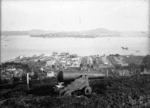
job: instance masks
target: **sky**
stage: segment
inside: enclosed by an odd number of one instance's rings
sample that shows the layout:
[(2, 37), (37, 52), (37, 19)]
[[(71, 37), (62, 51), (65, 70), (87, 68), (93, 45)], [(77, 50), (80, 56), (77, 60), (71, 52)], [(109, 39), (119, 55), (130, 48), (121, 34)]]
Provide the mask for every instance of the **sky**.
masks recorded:
[(76, 31), (92, 29), (99, 28), (105, 28), (110, 30), (125, 31), (138, 31), (136, 30), (148, 31), (149, 29), (149, 0), (75, 0), (54, 0), (20, 0), (2, 0), (1, 5), (1, 29), (2, 31), (11, 30), (24, 30), (39, 29), (46, 30), (69, 31)]

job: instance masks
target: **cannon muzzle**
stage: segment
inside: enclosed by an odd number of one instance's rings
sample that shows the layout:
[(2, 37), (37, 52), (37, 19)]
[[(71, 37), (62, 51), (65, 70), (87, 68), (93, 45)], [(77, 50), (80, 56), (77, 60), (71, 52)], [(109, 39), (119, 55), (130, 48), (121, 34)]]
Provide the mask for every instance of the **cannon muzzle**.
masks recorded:
[(74, 80), (84, 75), (85, 77), (85, 75), (88, 76), (89, 79), (96, 79), (100, 78), (105, 77), (105, 74), (104, 73), (96, 72), (91, 72), (93, 71), (89, 72), (80, 72), (82, 71), (73, 72), (63, 71), (65, 72), (61, 71), (57, 74), (57, 78), (59, 82), (69, 81)]

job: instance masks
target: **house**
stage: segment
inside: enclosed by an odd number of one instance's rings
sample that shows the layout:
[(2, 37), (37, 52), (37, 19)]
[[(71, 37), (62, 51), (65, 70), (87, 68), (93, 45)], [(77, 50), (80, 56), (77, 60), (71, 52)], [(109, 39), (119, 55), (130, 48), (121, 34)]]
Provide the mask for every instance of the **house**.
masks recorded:
[(120, 76), (131, 76), (130, 71), (126, 69), (115, 69), (115, 71), (114, 72), (118, 74)]
[(148, 71), (147, 69), (143, 69), (145, 70), (139, 74), (144, 75), (150, 75), (150, 70)]
[(9, 68), (11, 69), (7, 69), (5, 70), (11, 72), (12, 71), (16, 71), (16, 68)]
[(117, 57), (114, 57), (114, 60), (118, 63), (116, 64), (120, 64), (122, 66), (128, 66), (128, 62), (127, 64), (123, 59), (123, 57), (119, 57), (121, 56)]
[(55, 75), (55, 72), (51, 71), (49, 72), (47, 72), (47, 77), (55, 77), (56, 73)]
[(52, 61), (47, 61), (46, 64), (46, 66), (48, 66), (52, 67), (54, 64), (55, 66), (56, 60), (50, 60)]
[(108, 65), (109, 64), (107, 60), (107, 58), (108, 57), (104, 56), (103, 55), (102, 60), (105, 65)]
[(57, 52), (53, 52), (52, 55), (53, 56), (57, 56), (59, 54)]
[(73, 62), (71, 66), (69, 67), (80, 67), (80, 63), (78, 62)]

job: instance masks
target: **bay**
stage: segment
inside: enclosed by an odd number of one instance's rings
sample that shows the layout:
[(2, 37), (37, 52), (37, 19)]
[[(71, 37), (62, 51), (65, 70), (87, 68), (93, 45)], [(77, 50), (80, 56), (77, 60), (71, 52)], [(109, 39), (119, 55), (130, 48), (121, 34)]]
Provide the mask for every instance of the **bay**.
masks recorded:
[[(42, 54), (51, 55), (51, 53), (55, 51), (60, 53), (63, 52), (68, 52), (72, 54), (77, 54), (81, 56), (97, 55), (101, 55), (105, 54), (107, 55), (112, 54), (131, 55), (129, 54), (138, 55), (145, 55), (150, 54), (149, 45), (150, 47), (150, 38), (146, 37), (110, 37), (90, 38), (41, 38), (31, 37), (27, 35), (23, 35), (25, 36), (2, 36), (1, 39), (1, 61), (3, 62), (14, 58), (21, 55), (28, 56), (38, 55)], [(123, 47), (126, 48), (128, 48), (128, 50), (123, 49)]]

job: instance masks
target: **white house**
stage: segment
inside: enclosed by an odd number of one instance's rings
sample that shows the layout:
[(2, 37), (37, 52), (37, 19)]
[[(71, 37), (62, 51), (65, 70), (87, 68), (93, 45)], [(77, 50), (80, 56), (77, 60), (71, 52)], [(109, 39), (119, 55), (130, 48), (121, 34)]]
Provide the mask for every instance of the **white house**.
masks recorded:
[(47, 77), (55, 77), (55, 72), (51, 71), (49, 72), (47, 72)]

